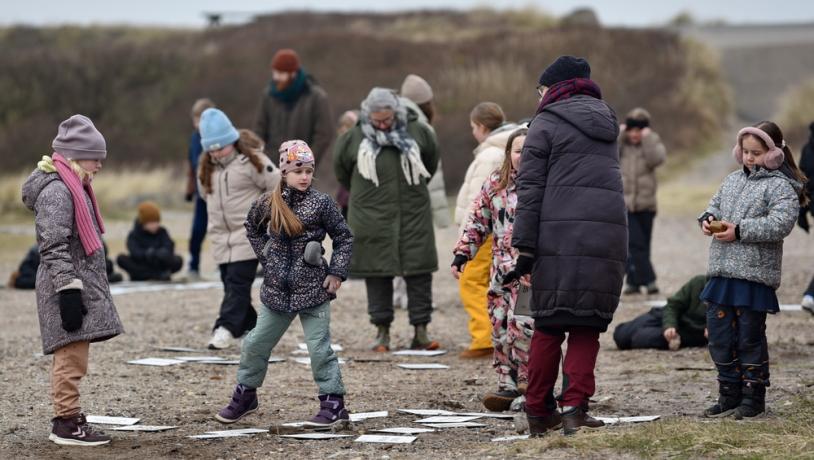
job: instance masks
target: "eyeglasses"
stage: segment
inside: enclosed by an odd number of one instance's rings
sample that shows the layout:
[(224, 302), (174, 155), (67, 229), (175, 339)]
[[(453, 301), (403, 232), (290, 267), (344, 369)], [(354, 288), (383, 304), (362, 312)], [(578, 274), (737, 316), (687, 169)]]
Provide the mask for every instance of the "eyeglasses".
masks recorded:
[(391, 126), (394, 121), (395, 117), (391, 115), (389, 117), (381, 119), (370, 118), (370, 123), (374, 126), (380, 128), (386, 128), (390, 126)]

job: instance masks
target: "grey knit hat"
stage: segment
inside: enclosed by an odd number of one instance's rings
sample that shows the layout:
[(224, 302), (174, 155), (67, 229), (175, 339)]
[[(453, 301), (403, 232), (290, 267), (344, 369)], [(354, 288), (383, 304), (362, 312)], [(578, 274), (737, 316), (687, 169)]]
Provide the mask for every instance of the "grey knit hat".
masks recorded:
[(405, 79), (401, 87), (400, 95), (411, 100), (417, 104), (423, 104), (432, 100), (434, 96), (431, 86), (421, 77), (414, 74), (410, 74)]
[(398, 111), (400, 104), (398, 97), (395, 92), (391, 89), (379, 87), (374, 87), (362, 103), (363, 112), (370, 113), (378, 112), (386, 110)]
[(59, 124), (58, 133), (52, 143), (52, 147), (54, 151), (63, 155), (66, 159), (75, 160), (101, 160), (106, 158), (106, 142), (103, 136), (95, 127), (92, 121), (87, 116), (76, 114)]

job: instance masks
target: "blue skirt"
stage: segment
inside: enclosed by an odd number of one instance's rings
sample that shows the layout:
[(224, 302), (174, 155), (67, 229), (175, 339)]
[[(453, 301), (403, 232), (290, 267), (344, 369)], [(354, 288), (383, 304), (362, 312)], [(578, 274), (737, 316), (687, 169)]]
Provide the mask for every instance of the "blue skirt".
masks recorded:
[(735, 307), (746, 308), (755, 311), (764, 311), (770, 313), (775, 313), (779, 311), (779, 305), (775, 290), (764, 284), (740, 279), (720, 277), (711, 277), (700, 295), (700, 299), (711, 304)]

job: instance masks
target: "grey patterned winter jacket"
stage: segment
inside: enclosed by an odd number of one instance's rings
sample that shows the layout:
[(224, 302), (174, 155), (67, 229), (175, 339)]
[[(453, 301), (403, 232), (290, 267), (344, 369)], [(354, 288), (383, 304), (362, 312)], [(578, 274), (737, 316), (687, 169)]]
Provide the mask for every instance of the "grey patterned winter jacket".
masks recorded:
[[(335, 294), (329, 294), (323, 285), (327, 275), (333, 275), (343, 280), (347, 278), (352, 252), (353, 236), (334, 200), (329, 196), (312, 188), (304, 192), (284, 186), (282, 195), (287, 204), (303, 224), (304, 233), (291, 239), (288, 235), (273, 232), (268, 228), (269, 214), (269, 193), (265, 193), (252, 204), (245, 223), (247, 237), (259, 260), (263, 266), (264, 280), (260, 293), (261, 302), (272, 311), (295, 312), (318, 306), (335, 298)], [(303, 258), (306, 245), (312, 241), (322, 242), (327, 234), (331, 237), (333, 250), (330, 265), (323, 258), (321, 266), (306, 264)]]
[(769, 170), (760, 168), (753, 172), (743, 168), (728, 175), (710, 202), (706, 212), (721, 220), (725, 220), (739, 226), (740, 239), (730, 242), (723, 242), (713, 239), (710, 247), (708, 276), (735, 278), (761, 283), (776, 289), (780, 286), (783, 246), (783, 240), (792, 230), (797, 219), (799, 206), (797, 193), (803, 185), (779, 170)]
[[(69, 190), (56, 173), (46, 173), (36, 169), (23, 184), (22, 195), (24, 204), (35, 213), (36, 234), (41, 258), (36, 280), (36, 293), (43, 348), (43, 353), (50, 354), (68, 344), (81, 341), (102, 341), (118, 335), (124, 331), (110, 293), (107, 276), (104, 250), (100, 249), (86, 257), (75, 222), (73, 201)], [(71, 333), (62, 329), (59, 305), (59, 290), (81, 287), (83, 303), (87, 309), (81, 328)], [(85, 200), (97, 231), (98, 226), (87, 194)]]

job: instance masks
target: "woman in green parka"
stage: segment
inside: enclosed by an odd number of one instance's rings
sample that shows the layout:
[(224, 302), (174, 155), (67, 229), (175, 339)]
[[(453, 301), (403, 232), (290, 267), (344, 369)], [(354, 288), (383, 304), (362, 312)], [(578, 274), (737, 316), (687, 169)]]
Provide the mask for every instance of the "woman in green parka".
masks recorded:
[(389, 327), (393, 320), (393, 277), (403, 276), (407, 285), (409, 320), (416, 330), (411, 349), (435, 349), (441, 346), (428, 338), (427, 328), (432, 312), (432, 272), (437, 271), (437, 253), (435, 243), (430, 199), (427, 184), (436, 169), (439, 158), (435, 134), (401, 103), (393, 90), (378, 87), (373, 89), (362, 103), (360, 119), (356, 126), (337, 140), (334, 155), (334, 165), (337, 178), (350, 192), (348, 220), (356, 242), (350, 268), (351, 276), (365, 279), (370, 320), (379, 329), (373, 350), (382, 352), (390, 350)]

